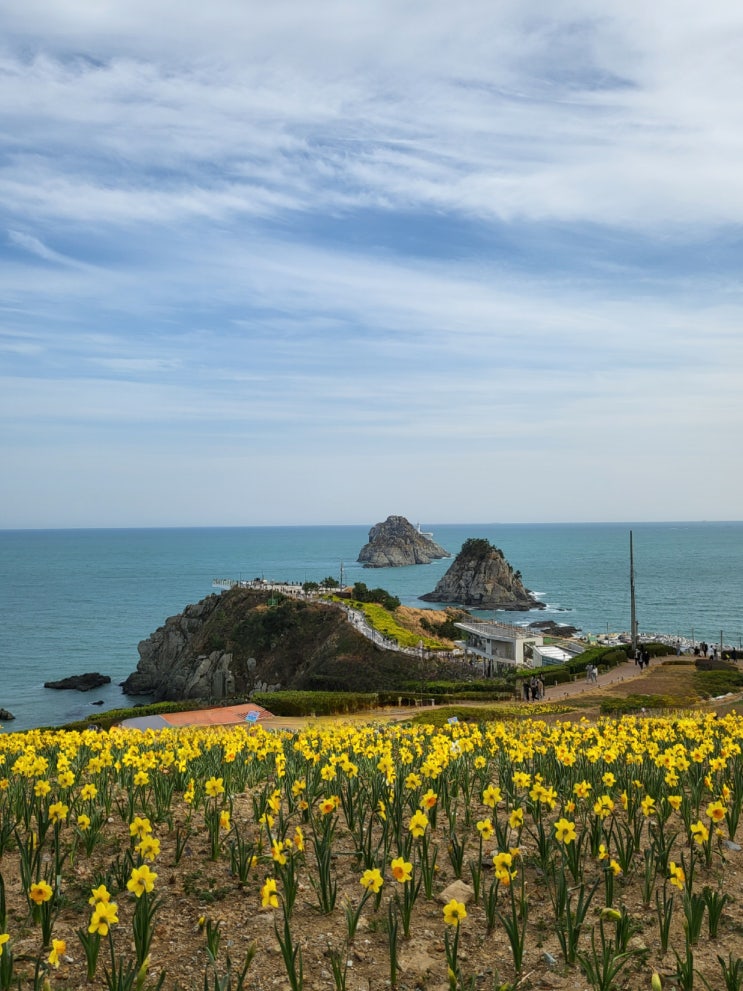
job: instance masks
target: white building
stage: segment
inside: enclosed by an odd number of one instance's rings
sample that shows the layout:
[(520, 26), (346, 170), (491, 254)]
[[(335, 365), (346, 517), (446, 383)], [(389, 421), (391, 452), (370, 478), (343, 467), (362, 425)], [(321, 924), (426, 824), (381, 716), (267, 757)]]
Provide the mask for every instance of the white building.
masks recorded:
[(534, 666), (559, 665), (565, 664), (575, 655), (560, 647), (553, 645), (536, 645), (533, 650), (534, 656)]
[(490, 622), (473, 622), (459, 622), (454, 624), (467, 635), (463, 645), (467, 654), (473, 657), (482, 659), (484, 676), (490, 676), (500, 667), (504, 666), (521, 668), (539, 666), (544, 662), (536, 658), (535, 651), (544, 644), (543, 635), (522, 627)]

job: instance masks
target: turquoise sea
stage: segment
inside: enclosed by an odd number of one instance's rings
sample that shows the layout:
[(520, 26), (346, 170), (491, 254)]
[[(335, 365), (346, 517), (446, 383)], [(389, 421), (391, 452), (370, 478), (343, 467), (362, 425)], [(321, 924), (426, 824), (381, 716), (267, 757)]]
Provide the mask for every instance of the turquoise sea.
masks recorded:
[[(212, 592), (214, 578), (320, 580), (330, 575), (348, 582), (363, 581), (371, 587), (385, 587), (407, 604), (417, 604), (418, 595), (431, 591), (451, 561), (400, 569), (364, 569), (354, 561), (368, 536), (369, 526), (0, 531), (0, 588), (3, 592), (0, 625), (0, 705), (16, 715), (5, 731), (62, 723), (128, 702), (117, 685), (138, 665), (137, 644), (172, 615)], [(467, 537), (483, 537), (494, 543), (548, 608), (535, 613), (497, 613), (502, 621), (522, 623), (545, 618), (565, 621), (593, 634), (629, 630), (629, 531), (633, 532), (639, 630), (740, 645), (743, 634), (743, 523), (464, 525), (422, 523), (423, 531), (433, 531), (435, 540), (455, 555)], [(112, 676), (112, 685), (88, 694), (43, 689), (43, 681), (94, 670)]]

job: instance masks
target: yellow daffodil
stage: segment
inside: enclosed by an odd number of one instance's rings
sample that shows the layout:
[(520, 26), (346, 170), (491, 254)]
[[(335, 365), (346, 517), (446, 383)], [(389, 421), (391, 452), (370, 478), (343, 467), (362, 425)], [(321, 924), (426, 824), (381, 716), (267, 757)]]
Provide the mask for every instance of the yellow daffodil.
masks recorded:
[(554, 824), (555, 834), (556, 840), (567, 845), (575, 840), (577, 835), (575, 823), (563, 817)]
[(40, 905), (50, 900), (53, 894), (53, 890), (49, 884), (45, 881), (40, 881), (31, 885), (29, 891), (29, 897), (36, 905)]
[(466, 909), (464, 903), (460, 902), (454, 898), (443, 907), (443, 915), (444, 921), (447, 925), (458, 926), (467, 916)]
[(158, 875), (152, 871), (147, 865), (143, 865), (132, 870), (130, 878), (127, 884), (128, 890), (132, 892), (139, 898), (145, 893), (149, 893), (153, 890), (155, 881)]
[(66, 943), (64, 940), (54, 939), (52, 941), (52, 949), (47, 959), (49, 964), (57, 969), (60, 964), (62, 955), (66, 952)]
[(523, 808), (517, 808), (512, 810), (509, 816), (509, 827), (514, 830), (519, 829), (523, 826), (524, 816)]
[(376, 868), (364, 870), (359, 883), (366, 889), (375, 894), (379, 892), (384, 882), (382, 873)]
[(210, 777), (205, 783), (205, 794), (209, 797), (217, 797), (223, 794), (225, 789), (224, 788), (223, 778), (219, 777)]
[(705, 844), (709, 837), (709, 832), (706, 826), (700, 820), (690, 826), (690, 833), (694, 841), (699, 845)]
[(88, 928), (88, 932), (92, 934), (97, 934), (104, 937), (108, 934), (110, 926), (118, 923), (118, 907), (116, 903), (108, 901), (100, 901), (95, 906)]
[(91, 889), (91, 896), (88, 900), (89, 904), (94, 906), (100, 903), (107, 903), (111, 901), (111, 896), (106, 887), (105, 884), (101, 884), (98, 888)]
[(129, 825), (129, 832), (131, 837), (136, 837), (141, 840), (146, 835), (150, 834), (152, 831), (152, 827), (148, 818), (144, 818), (136, 815), (135, 817)]
[(415, 839), (423, 836), (429, 824), (428, 818), (423, 811), (418, 809), (411, 818), (409, 825), (409, 830)]
[(481, 820), (476, 823), (476, 827), (483, 841), (487, 842), (492, 836), (494, 832), (494, 828), (491, 820), (489, 818)]
[(669, 879), (671, 884), (683, 890), (685, 883), (685, 873), (682, 867), (671, 861), (669, 865)]
[(66, 818), (69, 812), (69, 807), (60, 801), (49, 806), (49, 815), (50, 821), (54, 824), (62, 823)]
[(716, 823), (722, 822), (725, 818), (726, 812), (726, 808), (721, 801), (718, 800), (708, 804), (706, 808), (706, 816), (712, 821)]
[(277, 893), (277, 885), (275, 879), (268, 877), (261, 889), (261, 895), (262, 907), (267, 908), (279, 908), (279, 901)]
[(412, 877), (412, 863), (405, 861), (403, 857), (397, 857), (391, 861), (391, 868), (393, 876), (398, 883), (405, 883), (410, 881)]
[(160, 840), (152, 836), (146, 835), (135, 848), (145, 860), (153, 861), (160, 853)]

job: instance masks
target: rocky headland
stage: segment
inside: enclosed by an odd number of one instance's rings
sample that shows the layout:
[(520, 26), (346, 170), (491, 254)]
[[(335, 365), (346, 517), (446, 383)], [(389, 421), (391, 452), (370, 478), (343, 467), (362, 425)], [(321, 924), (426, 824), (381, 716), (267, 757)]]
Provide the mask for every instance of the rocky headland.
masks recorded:
[(140, 659), (136, 671), (121, 685), (127, 695), (151, 695), (155, 700), (216, 699), (248, 695), (253, 692), (285, 689), (355, 691), (374, 691), (392, 687), (409, 677), (410, 656), (376, 646), (349, 622), (346, 613), (338, 604), (277, 596), (265, 592), (236, 587), (228, 591), (209, 596), (169, 619), (138, 647)]
[(522, 583), (521, 576), (506, 560), (501, 550), (490, 544), (486, 539), (472, 538), (466, 541), (450, 567), (432, 592), (419, 596), (424, 601), (453, 603), (474, 608), (499, 610), (524, 611), (544, 607)]
[(451, 556), (449, 552), (438, 545), (429, 537), (419, 532), (405, 517), (392, 515), (386, 520), (375, 525), (369, 530), (369, 541), (361, 550), (357, 560), (367, 568), (398, 567), (430, 563), (435, 560)]

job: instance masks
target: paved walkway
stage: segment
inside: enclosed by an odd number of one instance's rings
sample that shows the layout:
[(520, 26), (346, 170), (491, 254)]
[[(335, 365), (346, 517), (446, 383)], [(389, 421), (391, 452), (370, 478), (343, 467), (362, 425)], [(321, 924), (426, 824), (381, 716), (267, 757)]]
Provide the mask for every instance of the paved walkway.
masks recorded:
[(579, 676), (579, 680), (545, 688), (545, 701), (558, 701), (578, 695), (590, 693), (601, 687), (626, 681), (644, 678), (652, 668), (653, 664), (659, 663), (659, 658), (651, 661), (649, 668), (641, 670), (632, 660), (623, 663), (598, 676), (597, 681), (592, 683), (587, 682), (584, 675)]

